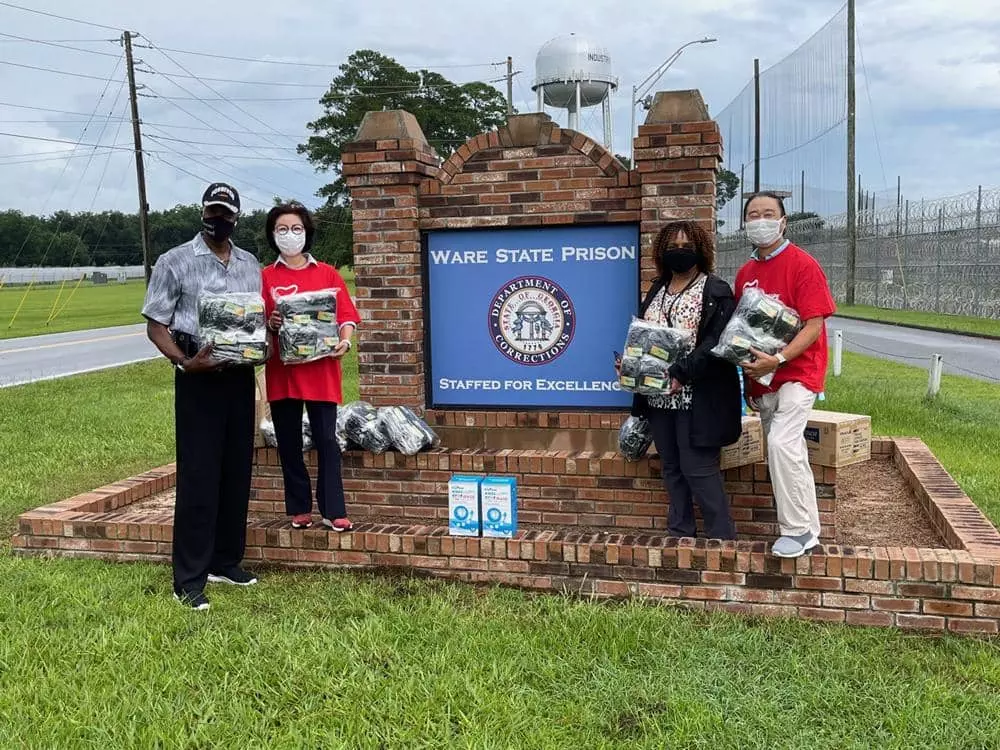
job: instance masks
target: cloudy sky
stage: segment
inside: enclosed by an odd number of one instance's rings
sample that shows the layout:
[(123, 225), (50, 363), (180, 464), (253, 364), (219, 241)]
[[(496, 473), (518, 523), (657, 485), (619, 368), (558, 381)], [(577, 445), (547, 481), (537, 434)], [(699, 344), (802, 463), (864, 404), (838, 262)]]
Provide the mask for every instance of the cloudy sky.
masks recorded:
[[(317, 102), (344, 59), (356, 49), (373, 47), (411, 68), (431, 68), (457, 81), (498, 79), (504, 69), (490, 64), (513, 55), (516, 70), (515, 105), (521, 112), (537, 109), (530, 89), (537, 49), (550, 38), (573, 31), (608, 48), (622, 86), (614, 99), (616, 152), (627, 153), (631, 85), (643, 79), (682, 43), (705, 36), (718, 37), (718, 43), (688, 48), (657, 89), (700, 89), (714, 115), (720, 112), (749, 82), (754, 56), (765, 69), (786, 57), (840, 10), (844, 0), (701, 0), (697, 3), (641, 0), (507, 0), (491, 15), (463, 0), (430, 0), (421, 4), (394, 0), (274, 2), (247, 0), (228, 10), (191, 0), (122, 3), (115, 0), (37, 0), (30, 8), (111, 27), (89, 26), (0, 5), (0, 207), (45, 214), (61, 209), (133, 209), (137, 204), (120, 46), (109, 41), (124, 27), (144, 35), (137, 43), (204, 54), (136, 49), (144, 95), (140, 100), (148, 158), (148, 194), (154, 209), (197, 201), (206, 179), (228, 179), (242, 191), (247, 208), (270, 203), (271, 195), (294, 196), (315, 205), (314, 192), (328, 180), (293, 151), (306, 135), (305, 124), (321, 112)], [(937, 197), (1000, 184), (1000, 21), (986, 0), (858, 0), (858, 24), (864, 68), (859, 57), (858, 96), (859, 168), (869, 189), (894, 189), (899, 174), (909, 198)], [(838, 174), (822, 175), (826, 190), (843, 187)], [(260, 62), (219, 59), (205, 55), (243, 56)], [(597, 119), (585, 116), (584, 128), (596, 133)], [(313, 63), (314, 67), (272, 64), (266, 61)], [(118, 150), (72, 145), (119, 144)]]

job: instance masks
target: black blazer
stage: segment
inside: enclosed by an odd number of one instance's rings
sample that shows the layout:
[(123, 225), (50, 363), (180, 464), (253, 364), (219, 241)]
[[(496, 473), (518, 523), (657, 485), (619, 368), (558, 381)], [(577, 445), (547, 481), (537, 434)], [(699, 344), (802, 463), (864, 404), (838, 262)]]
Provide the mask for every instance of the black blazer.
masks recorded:
[[(703, 308), (694, 351), (688, 356), (674, 363), (669, 369), (670, 375), (683, 384), (693, 384), (691, 445), (703, 448), (719, 448), (736, 442), (742, 433), (742, 402), (738, 369), (735, 365), (710, 354), (736, 307), (733, 291), (727, 282), (714, 274), (709, 274), (704, 287)], [(639, 317), (642, 317), (659, 292), (669, 280), (656, 279), (640, 306)], [(646, 397), (636, 394), (633, 399), (632, 416), (644, 416), (650, 408)]]

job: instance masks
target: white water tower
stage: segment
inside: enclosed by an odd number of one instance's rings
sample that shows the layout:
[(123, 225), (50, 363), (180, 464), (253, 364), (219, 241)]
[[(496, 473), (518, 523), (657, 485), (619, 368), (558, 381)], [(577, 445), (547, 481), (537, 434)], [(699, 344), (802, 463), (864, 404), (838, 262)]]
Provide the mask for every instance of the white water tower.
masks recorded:
[(580, 130), (580, 112), (585, 107), (602, 106), (603, 134), (604, 146), (612, 148), (612, 129), (611, 94), (618, 88), (618, 79), (612, 73), (612, 61), (608, 50), (574, 34), (554, 38), (541, 47), (536, 57), (536, 76), (532, 89), (538, 94), (538, 111), (543, 112), (545, 105), (568, 111), (568, 129)]

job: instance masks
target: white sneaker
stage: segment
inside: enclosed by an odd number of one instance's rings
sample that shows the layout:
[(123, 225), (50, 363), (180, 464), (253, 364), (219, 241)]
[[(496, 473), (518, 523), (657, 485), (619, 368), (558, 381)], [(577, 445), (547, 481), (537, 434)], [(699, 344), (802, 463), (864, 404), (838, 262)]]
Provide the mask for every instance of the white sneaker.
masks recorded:
[(781, 536), (773, 545), (771, 550), (772, 554), (778, 557), (789, 558), (796, 558), (801, 556), (818, 545), (819, 541), (817, 537), (809, 531), (806, 534), (794, 537), (788, 536)]

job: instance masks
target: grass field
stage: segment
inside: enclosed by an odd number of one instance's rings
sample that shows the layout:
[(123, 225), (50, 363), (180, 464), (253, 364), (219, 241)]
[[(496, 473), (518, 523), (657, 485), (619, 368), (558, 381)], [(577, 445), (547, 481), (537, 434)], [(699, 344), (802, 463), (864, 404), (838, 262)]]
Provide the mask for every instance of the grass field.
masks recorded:
[[(84, 282), (74, 291), (74, 284), (67, 282), (65, 288), (56, 285), (36, 286), (29, 290), (25, 287), (5, 287), (0, 290), (0, 338), (10, 338), (138, 323), (142, 321), (140, 313), (145, 292), (144, 281), (134, 281), (125, 284), (113, 283), (106, 286), (95, 286), (89, 282)], [(62, 312), (47, 323), (54, 307)]]
[[(123, 284), (113, 283), (103, 286), (95, 286), (86, 280), (74, 290), (74, 284), (37, 286), (28, 290), (25, 286), (0, 288), (0, 339), (81, 330), (139, 323), (144, 321), (140, 314), (145, 294), (145, 282), (140, 280)], [(353, 287), (354, 274), (352, 269), (345, 269), (340, 271), (347, 283)], [(59, 313), (49, 322), (54, 306)]]
[(838, 304), (838, 313), (874, 321), (927, 327), (960, 333), (966, 333), (995, 336), (1000, 336), (1000, 320), (996, 320), (976, 317), (951, 315), (917, 311), (884, 309), (871, 306)]
[[(260, 585), (247, 591), (213, 588), (210, 613), (188, 613), (171, 601), (169, 567), (15, 558), (4, 545), (0, 557), (0, 747), (41, 748), (355, 747), (360, 748), (744, 748), (995, 747), (1000, 733), (1000, 642), (693, 614), (663, 605), (606, 604), (431, 581), (346, 574), (265, 571)], [(0, 522), (5, 539), (18, 512), (168, 461), (172, 457), (171, 371), (161, 362), (0, 391), (0, 452), (16, 460), (0, 462)], [(925, 373), (845, 354), (844, 376), (830, 382), (828, 408), (872, 413), (880, 434), (916, 434), (926, 439), (976, 500), (997, 519), (997, 457), (1000, 438), (1000, 387), (946, 376), (939, 401), (922, 400)], [(348, 399), (357, 396), (355, 368), (348, 373)]]

